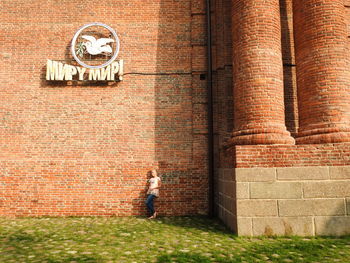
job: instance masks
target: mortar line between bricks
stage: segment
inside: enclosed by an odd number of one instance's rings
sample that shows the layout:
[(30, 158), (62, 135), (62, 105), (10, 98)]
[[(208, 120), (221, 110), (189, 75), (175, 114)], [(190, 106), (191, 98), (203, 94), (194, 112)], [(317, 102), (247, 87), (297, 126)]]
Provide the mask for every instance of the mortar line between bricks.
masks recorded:
[(300, 200), (301, 201), (314, 200), (318, 200), (329, 199), (334, 200), (332, 199), (337, 200), (344, 199), (344, 197), (315, 197), (317, 198), (313, 197), (309, 197), (304, 199), (296, 198), (287, 198), (271, 199), (262, 199), (265, 200), (278, 200), (282, 201), (287, 200), (296, 201)]
[[(295, 179), (291, 180), (283, 179), (282, 180), (280, 179), (277, 181), (275, 182), (289, 182), (293, 183), (302, 182), (312, 182), (317, 183), (322, 182), (320, 183), (324, 182), (339, 181), (347, 181), (347, 179), (343, 179), (341, 178), (339, 179), (318, 179), (302, 180), (303, 179), (299, 180), (293, 180)], [(266, 182), (272, 182), (270, 181), (260, 181), (261, 183)]]
[(347, 205), (347, 201), (345, 197), (344, 199), (344, 204), (345, 208), (344, 213), (345, 211), (345, 216), (348, 216)]

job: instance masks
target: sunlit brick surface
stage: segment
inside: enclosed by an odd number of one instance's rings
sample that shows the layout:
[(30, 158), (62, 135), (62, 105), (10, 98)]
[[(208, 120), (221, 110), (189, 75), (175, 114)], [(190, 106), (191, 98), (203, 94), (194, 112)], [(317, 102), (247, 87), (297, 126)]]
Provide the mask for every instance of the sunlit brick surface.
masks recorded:
[[(199, 74), (206, 69), (204, 41), (205, 29), (202, 21), (205, 16), (199, 5), (192, 5), (192, 1), (100, 1), (15, 1), (5, 0), (0, 3), (1, 12), (0, 31), (0, 95), (1, 99), (0, 116), (0, 215), (129, 215), (146, 213), (144, 204), (147, 172), (157, 166), (164, 183), (157, 205), (162, 214), (195, 214), (207, 212), (207, 126), (202, 97), (205, 92), (206, 80), (200, 80)], [(70, 42), (77, 29), (90, 22), (102, 22), (116, 29), (122, 45), (117, 59), (124, 59), (124, 81), (111, 85), (93, 85), (83, 86), (49, 83), (45, 80), (46, 59), (61, 60), (71, 64)], [(197, 15), (193, 18), (191, 8)], [(197, 1), (204, 6), (205, 1)]]
[(233, 133), (232, 143), (239, 144), (293, 144), (294, 140), (286, 130), (284, 112), (283, 85), (283, 73), (281, 39), (281, 27), (279, 1), (275, 0), (266, 1), (260, 0), (234, 0), (232, 4), (233, 6), (232, 22), (233, 48), (233, 77), (234, 99), (234, 119), (235, 129)]
[[(82, 1), (2, 0), (0, 4), (0, 201), (0, 215), (30, 216), (53, 215), (146, 215), (145, 200), (147, 172), (153, 167), (158, 167), (164, 185), (156, 205), (162, 215), (208, 214), (208, 150), (207, 41), (206, 0), (188, 0), (122, 1), (118, 0)], [(348, 222), (349, 198), (348, 190), (350, 157), (349, 138), (349, 50), (350, 1), (328, 0), (293, 1), (289, 0), (211, 0), (213, 89), (215, 213), (239, 234), (264, 234), (266, 222), (275, 222), (278, 231), (282, 231), (285, 217), (297, 217), (288, 223), (299, 234), (330, 233), (314, 230), (327, 224), (328, 217), (341, 216), (333, 222)], [(81, 26), (91, 22), (106, 23), (117, 31), (121, 44), (119, 58), (124, 60), (124, 81), (110, 85), (94, 84), (81, 85), (47, 82), (45, 78), (47, 58), (73, 64), (69, 48), (72, 37)], [(317, 207), (318, 201), (302, 201), (301, 188), (311, 198), (342, 199), (344, 204), (337, 210), (314, 210), (316, 218), (296, 214), (298, 205), (305, 209), (307, 203)], [(238, 181), (234, 171), (248, 170)], [(297, 200), (280, 201), (289, 188), (288, 198)], [(339, 190), (334, 197), (332, 190), (342, 184)], [(332, 207), (331, 200), (325, 200), (326, 207)], [(272, 208), (264, 218), (264, 208)], [(261, 201), (266, 197), (273, 198), (268, 202)], [(236, 215), (241, 211), (247, 218)], [(263, 218), (255, 218), (255, 212)]]
[(295, 45), (297, 69), (298, 102), (299, 108), (300, 126), (297, 143), (301, 144), (308, 143), (327, 143), (350, 142), (350, 82), (348, 36), (348, 32), (346, 22), (346, 11), (343, 0), (314, 0), (308, 1), (296, 0), (294, 3), (294, 15)]

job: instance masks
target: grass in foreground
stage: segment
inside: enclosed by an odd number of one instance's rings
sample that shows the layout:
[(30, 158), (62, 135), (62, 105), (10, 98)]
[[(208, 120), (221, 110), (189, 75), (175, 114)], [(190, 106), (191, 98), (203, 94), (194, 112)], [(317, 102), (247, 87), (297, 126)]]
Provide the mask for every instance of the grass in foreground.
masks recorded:
[(337, 238), (325, 237), (306, 238), (298, 237), (273, 237), (249, 238), (237, 237), (225, 229), (225, 227), (217, 221), (201, 217), (164, 217), (153, 221), (141, 218), (132, 217), (120, 218), (87, 217), (73, 218), (26, 218), (10, 219), (0, 218), (0, 262), (126, 262), (155, 262), (159, 263), (178, 262), (198, 262), (202, 263), (213, 262), (227, 263), (246, 262), (301, 262), (305, 263), (332, 262), (339, 262), (346, 263), (350, 262), (350, 237)]

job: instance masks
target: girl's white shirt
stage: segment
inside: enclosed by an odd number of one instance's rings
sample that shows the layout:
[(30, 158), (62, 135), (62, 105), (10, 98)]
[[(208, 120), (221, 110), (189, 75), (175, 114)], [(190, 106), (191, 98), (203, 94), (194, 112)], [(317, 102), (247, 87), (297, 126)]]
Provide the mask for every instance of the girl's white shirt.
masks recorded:
[(147, 192), (147, 194), (152, 194), (158, 197), (159, 195), (159, 189), (152, 189), (151, 191), (151, 188), (154, 188), (159, 186), (159, 182), (161, 181), (160, 177), (156, 176), (158, 177), (154, 177), (150, 179), (149, 180), (149, 184), (150, 182), (149, 188)]

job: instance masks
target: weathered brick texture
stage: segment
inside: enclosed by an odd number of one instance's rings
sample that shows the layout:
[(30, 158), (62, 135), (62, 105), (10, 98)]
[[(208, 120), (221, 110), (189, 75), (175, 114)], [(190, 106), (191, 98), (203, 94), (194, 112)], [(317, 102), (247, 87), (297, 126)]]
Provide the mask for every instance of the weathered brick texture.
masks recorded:
[(313, 0), (307, 1), (297, 0), (293, 2), (294, 6), (294, 30), (297, 71), (298, 98), (300, 126), (297, 141), (298, 144), (313, 143), (325, 143), (350, 142), (350, 94), (349, 85), (350, 81), (349, 66), (349, 61), (348, 34), (345, 15), (344, 0)]
[[(0, 215), (133, 215), (146, 213), (144, 202), (147, 171), (157, 166), (164, 183), (156, 205), (161, 214), (176, 215), (207, 213), (207, 136), (205, 104), (206, 80), (200, 79), (200, 75), (206, 68), (205, 49), (204, 44), (206, 32), (203, 22), (205, 15), (205, 1), (175, 1), (171, 0), (145, 1), (118, 1), (104, 0), (99, 2), (74, 0), (70, 1), (15, 1), (5, 0), (0, 2), (1, 15), (0, 28), (0, 95), (1, 99), (0, 120)], [(70, 64), (71, 56), (69, 50), (71, 40), (78, 27), (91, 22), (101, 22), (109, 25), (117, 31), (121, 44), (119, 58), (125, 60), (124, 81), (113, 85), (86, 85), (82, 86), (46, 83), (45, 78), (46, 59), (62, 60)], [(192, 70), (201, 71), (192, 76)]]
[(231, 155), (233, 164), (238, 168), (267, 167), (289, 167), (312, 166), (341, 166), (350, 165), (350, 143), (345, 143), (343, 144), (325, 144), (303, 145), (298, 145), (282, 146), (278, 145), (240, 146), (236, 146), (234, 150), (226, 155)]
[(231, 143), (236, 144), (293, 144), (294, 140), (286, 129), (285, 122), (283, 88), (283, 73), (281, 43), (281, 27), (279, 1), (277, 0), (264, 1), (260, 0), (233, 0), (232, 4), (233, 66), (234, 104), (234, 118), (235, 130), (234, 130)]
[(285, 123), (288, 131), (295, 137), (299, 125), (298, 114), (297, 96), (296, 75), (295, 55), (294, 44), (293, 17), (292, 0), (280, 0), (281, 31), (282, 43), (283, 74), (284, 88), (285, 117)]
[[(349, 184), (350, 146), (347, 135), (350, 109), (349, 98), (349, 50), (350, 1), (294, 1), (290, 0), (270, 1), (232, 1), (231, 9), (232, 23), (227, 20), (227, 0), (214, 0), (213, 52), (215, 73), (214, 77), (215, 155), (215, 172), (216, 207), (219, 217), (232, 229), (240, 235), (283, 234), (313, 235), (324, 234), (338, 235), (349, 233)], [(233, 67), (232, 78), (233, 94), (228, 94), (225, 73), (227, 57), (223, 42), (230, 27), (232, 33)], [(280, 139), (287, 135), (285, 128), (296, 138), (299, 145), (283, 145), (286, 141), (268, 140), (264, 137), (262, 127), (279, 127), (265, 131), (277, 133)], [(266, 85), (270, 79), (274, 80), (272, 85)], [(276, 145), (260, 145), (270, 143)]]
[[(2, 100), (0, 111), (0, 215), (30, 216), (53, 215), (144, 215), (147, 172), (157, 166), (163, 181), (163, 187), (156, 205), (164, 216), (208, 213), (208, 198), (207, 47), (206, 0), (100, 1), (97, 6), (94, 1), (18, 1), (2, 0), (0, 4), (0, 96)], [(220, 218), (240, 235), (281, 234), (348, 234), (350, 204), (349, 187), (350, 172), (349, 115), (350, 1), (334, 0), (212, 0), (211, 17), (212, 24), (215, 190), (216, 211)], [(121, 43), (119, 58), (125, 61), (124, 81), (111, 85), (70, 85), (45, 82), (45, 64), (47, 59), (60, 60), (70, 63), (72, 58), (69, 52), (71, 38), (80, 26), (95, 21), (106, 23), (117, 30)], [(293, 145), (295, 137), (300, 145)]]

